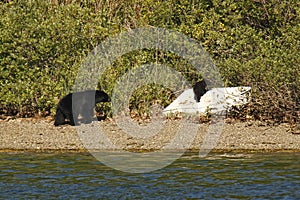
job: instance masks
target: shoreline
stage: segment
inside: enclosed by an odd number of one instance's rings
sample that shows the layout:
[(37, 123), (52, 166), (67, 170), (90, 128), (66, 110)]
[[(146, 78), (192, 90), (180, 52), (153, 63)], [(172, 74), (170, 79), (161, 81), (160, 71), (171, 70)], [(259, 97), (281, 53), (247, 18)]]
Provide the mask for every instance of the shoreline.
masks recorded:
[[(231, 150), (227, 149), (212, 149), (208, 154), (208, 155), (212, 153), (213, 154), (243, 154), (270, 153), (300, 153), (300, 149), (272, 149), (274, 150), (268, 149), (259, 149), (261, 150), (247, 149)], [(11, 154), (18, 153), (85, 153), (90, 154), (91, 152), (85, 149), (0, 149), (0, 153), (13, 153)], [(97, 152), (99, 152), (120, 153), (120, 151), (118, 150), (100, 150)], [(186, 153), (196, 153), (196, 154), (200, 151), (193, 149), (189, 149), (185, 151), (184, 151), (183, 155)], [(149, 152), (150, 151), (129, 150), (131, 152), (141, 153), (145, 153)], [(175, 149), (173, 152), (177, 153)], [(169, 153), (171, 152), (167, 152), (165, 153)], [(178, 150), (181, 151), (183, 150)]]
[[(0, 152), (89, 152), (86, 147), (89, 145), (93, 146), (95, 144), (93, 134), (79, 136), (77, 127), (67, 125), (56, 127), (53, 124), (52, 118), (32, 119), (34, 118), (16, 118), (18, 119), (0, 120)], [(283, 124), (271, 126), (257, 121), (250, 121), (248, 122), (241, 122), (225, 123), (221, 133), (217, 139), (217, 143), (211, 151), (213, 153), (249, 153), (280, 152), (300, 152), (300, 134), (292, 134), (289, 124)], [(119, 151), (121, 150), (135, 152), (143, 152), (156, 151), (166, 147), (176, 135), (181, 126), (180, 120), (167, 120), (158, 134), (145, 138), (140, 138), (127, 134), (118, 126), (114, 120), (108, 119), (107, 120), (98, 122), (93, 122), (92, 127), (100, 126), (104, 134), (114, 146), (113, 148), (103, 142), (99, 150), (104, 151)], [(192, 141), (188, 146), (181, 145), (181, 138), (167, 149), (171, 150), (180, 151), (186, 150), (188, 152), (199, 151), (207, 133), (209, 127), (209, 123), (200, 123)], [(190, 127), (185, 127), (188, 134)], [(82, 140), (90, 142), (83, 144)], [(84, 139), (86, 136), (88, 140)]]

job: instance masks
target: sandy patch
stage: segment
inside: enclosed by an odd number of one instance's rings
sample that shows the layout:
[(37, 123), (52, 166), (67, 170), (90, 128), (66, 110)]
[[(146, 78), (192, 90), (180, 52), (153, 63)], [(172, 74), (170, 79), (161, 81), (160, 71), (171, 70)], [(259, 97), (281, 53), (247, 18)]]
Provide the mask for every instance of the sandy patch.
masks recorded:
[[(87, 151), (79, 136), (76, 128), (68, 125), (57, 127), (53, 126), (53, 121), (45, 119), (13, 119), (15, 120), (0, 121), (0, 151), (42, 151), (46, 150), (75, 151)], [(225, 123), (221, 133), (217, 140), (217, 144), (213, 150), (226, 152), (231, 151), (300, 151), (300, 134), (293, 134), (290, 130), (289, 125), (285, 124), (281, 124), (276, 126), (269, 126), (259, 122), (238, 122), (230, 124)], [(144, 150), (148, 151), (162, 149), (172, 141), (181, 125), (180, 121), (170, 120), (166, 122), (160, 132), (148, 138), (139, 138), (126, 133), (112, 120), (107, 120), (99, 122), (93, 122), (92, 126), (100, 126), (105, 136), (115, 145), (116, 149), (131, 150), (135, 151)], [(198, 124), (198, 131), (194, 134), (195, 136), (191, 145), (187, 147), (181, 144), (185, 143), (185, 139), (178, 137), (173, 146), (177, 151), (184, 147), (194, 150), (199, 150), (207, 132), (209, 124), (205, 124)], [(187, 129), (186, 134), (193, 134)], [(101, 146), (105, 149), (105, 145)]]

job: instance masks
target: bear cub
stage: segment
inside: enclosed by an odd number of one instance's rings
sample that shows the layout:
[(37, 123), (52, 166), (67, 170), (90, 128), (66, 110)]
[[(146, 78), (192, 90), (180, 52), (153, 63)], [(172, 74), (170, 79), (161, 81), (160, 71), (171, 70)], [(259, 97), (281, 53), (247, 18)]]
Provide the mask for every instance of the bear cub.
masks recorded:
[(208, 91), (207, 88), (207, 86), (204, 80), (200, 81), (198, 81), (194, 84), (193, 89), (195, 96), (195, 100), (198, 102), (200, 102), (201, 97)]
[[(64, 120), (69, 120), (69, 124), (73, 126), (79, 122), (79, 121), (83, 123), (91, 123), (93, 119), (94, 112), (94, 108), (97, 103), (104, 102), (109, 102), (110, 98), (107, 93), (104, 92), (99, 90), (86, 90), (88, 91), (84, 91), (71, 93), (62, 98), (59, 102), (57, 106), (54, 125), (57, 126), (62, 125), (68, 123)], [(81, 116), (81, 120), (79, 120), (79, 115)]]

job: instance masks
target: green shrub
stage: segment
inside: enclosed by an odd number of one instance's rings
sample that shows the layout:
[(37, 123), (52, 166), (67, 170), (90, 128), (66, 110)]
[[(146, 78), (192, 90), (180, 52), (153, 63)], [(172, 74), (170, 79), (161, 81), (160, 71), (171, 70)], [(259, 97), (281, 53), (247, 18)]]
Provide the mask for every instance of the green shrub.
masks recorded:
[[(299, 103), (300, 79), (299, 69), (300, 31), (300, 5), (297, 0), (240, 1), (236, 0), (162, 1), (147, 0), (143, 1), (100, 0), (88, 1), (69, 1), (65, 0), (37, 1), (9, 1), (0, 3), (0, 105), (0, 115), (32, 116), (36, 114), (43, 115), (54, 115), (55, 107), (59, 99), (72, 90), (77, 71), (83, 60), (91, 50), (107, 37), (117, 34), (124, 30), (128, 30), (139, 27), (150, 26), (160, 27), (175, 30), (197, 40), (210, 54), (219, 70), (226, 86), (248, 85), (252, 87), (252, 98), (249, 104), (232, 112), (234, 117), (278, 121), (299, 122), (300, 114)], [(179, 71), (192, 83), (202, 77), (195, 69), (183, 59), (169, 52), (148, 49), (144, 49), (124, 55), (115, 61), (107, 70), (104, 77), (100, 78), (99, 87), (111, 94), (119, 78), (129, 70), (144, 64), (155, 63), (162, 63)], [(167, 105), (177, 96), (167, 88), (156, 85), (139, 88), (131, 98), (130, 109), (140, 116), (144, 116), (150, 106), (156, 102), (160, 102), (163, 106)]]

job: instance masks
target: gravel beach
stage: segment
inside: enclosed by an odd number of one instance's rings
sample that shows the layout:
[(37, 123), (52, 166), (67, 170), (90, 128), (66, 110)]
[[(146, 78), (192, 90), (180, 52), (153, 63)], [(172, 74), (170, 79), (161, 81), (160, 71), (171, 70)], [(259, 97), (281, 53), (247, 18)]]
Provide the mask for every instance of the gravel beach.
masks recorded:
[[(51, 118), (38, 119), (26, 118), (25, 119), (19, 118), (20, 119), (0, 120), (0, 151), (86, 151), (86, 143), (81, 142), (83, 137), (90, 137), (91, 143), (97, 142), (90, 133), (84, 136), (79, 136), (78, 131), (80, 128), (66, 125), (55, 127)], [(289, 124), (282, 124), (274, 126), (270, 126), (260, 122), (255, 121), (253, 122), (243, 122), (225, 123), (220, 134), (215, 141), (217, 141), (216, 145), (212, 150), (217, 152), (270, 151), (300, 151), (300, 134), (292, 134)], [(176, 135), (180, 127), (182, 127), (180, 120), (169, 120), (164, 123), (160, 132), (151, 136), (137, 137), (133, 135), (125, 133), (122, 128), (119, 127), (114, 120), (108, 119), (104, 121), (94, 122), (90, 125), (93, 127), (100, 127), (103, 133), (114, 146), (114, 150), (145, 151), (158, 150), (168, 145)], [(193, 124), (194, 130), (198, 130), (194, 134), (187, 128), (183, 127), (184, 134), (195, 136), (192, 141), (191, 145), (186, 146), (182, 145), (188, 139), (180, 136), (175, 140), (170, 148), (175, 148), (172, 150), (181, 150), (183, 147), (191, 150), (199, 150), (208, 131), (210, 124), (206, 123), (204, 124)], [(102, 150), (111, 150), (110, 146), (104, 144), (100, 145)], [(106, 141), (97, 141), (101, 143)]]

